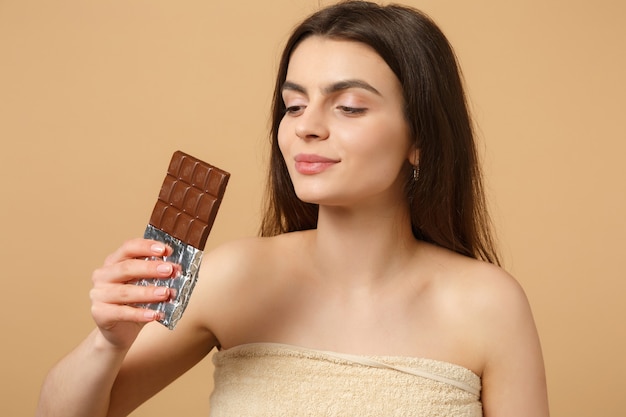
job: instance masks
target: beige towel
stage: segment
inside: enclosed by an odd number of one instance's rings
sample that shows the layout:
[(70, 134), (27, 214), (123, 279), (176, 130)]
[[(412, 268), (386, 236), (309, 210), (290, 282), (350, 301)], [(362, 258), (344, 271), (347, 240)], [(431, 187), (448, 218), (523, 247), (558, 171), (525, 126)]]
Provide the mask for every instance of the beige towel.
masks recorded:
[(481, 382), (479, 377), (470, 370), (455, 364), (427, 359), (400, 357), (368, 357), (313, 350), (287, 345), (267, 343), (257, 343), (244, 345), (218, 352), (213, 356), (215, 387), (211, 397), (211, 417), (318, 416), (414, 416), (477, 417), (482, 416), (482, 405), (480, 401)]

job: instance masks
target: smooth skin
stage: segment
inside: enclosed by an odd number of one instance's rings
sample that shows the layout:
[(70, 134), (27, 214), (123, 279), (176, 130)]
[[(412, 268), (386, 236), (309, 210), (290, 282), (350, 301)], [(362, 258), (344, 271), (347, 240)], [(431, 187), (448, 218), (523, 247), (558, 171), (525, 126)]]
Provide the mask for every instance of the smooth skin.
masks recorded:
[(419, 152), (412, 146), (402, 109), (402, 95), (399, 82), (383, 60), (370, 48), (359, 43), (314, 37), (304, 40), (292, 54), (283, 95), (287, 110), (279, 130), (279, 143), (300, 199), (320, 204), (318, 229), (266, 238), (251, 238), (228, 243), (205, 255), (198, 283), (184, 316), (173, 332), (154, 322), (154, 313), (127, 305), (168, 299), (167, 291), (127, 284), (142, 277), (169, 277), (174, 268), (165, 262), (141, 260), (170, 250), (157, 242), (139, 239), (126, 241), (93, 275), (92, 314), (97, 326), (87, 339), (52, 369), (44, 384), (37, 416), (124, 416), (197, 363), (215, 347), (225, 349), (251, 342), (274, 342), (353, 354), (410, 356), (430, 358), (462, 365), (482, 377), (484, 415), (488, 417), (548, 416), (548, 408), (544, 368), (538, 336), (526, 296), (516, 281), (501, 268), (413, 239), (403, 185), (411, 165), (418, 164)]

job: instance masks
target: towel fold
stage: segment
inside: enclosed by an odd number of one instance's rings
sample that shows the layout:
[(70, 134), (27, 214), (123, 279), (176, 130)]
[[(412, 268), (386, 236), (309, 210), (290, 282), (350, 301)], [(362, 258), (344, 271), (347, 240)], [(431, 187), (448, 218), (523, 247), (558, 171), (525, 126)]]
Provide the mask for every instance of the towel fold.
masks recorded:
[(399, 416), (482, 417), (482, 405), (480, 401), (481, 379), (470, 370), (458, 365), (429, 359), (387, 356), (383, 357), (351, 355), (308, 349), (294, 346), (270, 343), (253, 343), (221, 351), (213, 355), (215, 388), (211, 396), (211, 417), (234, 416), (242, 417), (285, 416)]

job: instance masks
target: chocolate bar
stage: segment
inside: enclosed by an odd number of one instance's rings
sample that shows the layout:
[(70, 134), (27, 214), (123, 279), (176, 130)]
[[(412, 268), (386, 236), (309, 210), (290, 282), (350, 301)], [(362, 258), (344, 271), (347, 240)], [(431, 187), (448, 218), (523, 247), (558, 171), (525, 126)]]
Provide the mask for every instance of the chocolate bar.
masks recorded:
[(150, 286), (155, 285), (170, 287), (171, 298), (164, 302), (138, 305), (139, 307), (148, 308), (163, 313), (159, 322), (171, 329), (175, 327), (186, 307), (196, 282), (204, 248), (225, 192), (230, 175), (229, 173), (180, 151), (176, 151), (172, 157), (155, 206), (144, 234), (144, 238), (157, 240), (165, 243), (173, 249), (172, 254), (161, 259), (177, 264), (180, 268), (175, 277), (166, 280), (151, 278), (139, 280), (136, 285)]

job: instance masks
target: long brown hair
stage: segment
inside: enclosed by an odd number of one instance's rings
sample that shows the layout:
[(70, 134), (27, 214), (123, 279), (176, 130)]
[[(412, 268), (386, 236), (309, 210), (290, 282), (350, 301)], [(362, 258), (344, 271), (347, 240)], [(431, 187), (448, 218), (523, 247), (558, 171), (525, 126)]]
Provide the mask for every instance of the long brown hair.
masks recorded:
[(302, 202), (297, 197), (277, 141), (279, 125), (286, 111), (281, 94), (292, 52), (304, 38), (315, 35), (335, 39), (356, 41), (370, 46), (380, 55), (395, 74), (402, 85), (405, 105), (405, 117), (419, 152), (419, 178), (413, 183), (411, 175), (407, 175), (407, 201), (410, 207), (413, 234), (418, 239), (438, 245), (467, 256), (500, 264), (491, 231), (491, 224), (486, 207), (481, 174), (471, 121), (467, 105), (459, 66), (453, 50), (443, 33), (427, 15), (413, 8), (397, 5), (382, 6), (365, 1), (347, 1), (320, 10), (303, 21), (293, 32), (287, 42), (281, 58), (274, 92), (271, 135), (271, 153), (265, 214), (261, 226), (261, 236), (270, 236), (293, 231), (312, 229), (317, 225), (318, 205)]

